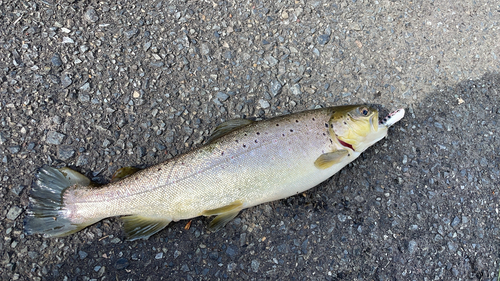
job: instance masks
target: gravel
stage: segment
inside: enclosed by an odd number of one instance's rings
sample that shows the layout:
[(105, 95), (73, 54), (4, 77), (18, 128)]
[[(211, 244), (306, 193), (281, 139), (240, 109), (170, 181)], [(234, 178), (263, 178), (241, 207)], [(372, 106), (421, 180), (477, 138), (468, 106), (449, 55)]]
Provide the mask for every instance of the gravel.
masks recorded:
[[(491, 1), (417, 2), (371, 1), (262, 1), (249, 5), (237, 2), (149, 1), (138, 2), (26, 1), (3, 1), (0, 55), (0, 164), (1, 205), (0, 280), (140, 280), (289, 279), (310, 280), (496, 280), (500, 269), (499, 258), (498, 188), (500, 181), (498, 132), (500, 80), (500, 17), (497, 4)], [(28, 195), (36, 170), (43, 165), (74, 168), (99, 184), (107, 183), (118, 168), (129, 166), (147, 167), (165, 161), (202, 145), (215, 126), (228, 119), (248, 117), (267, 118), (312, 108), (355, 103), (381, 104), (384, 112), (401, 107), (407, 108), (407, 117), (390, 129), (389, 136), (329, 180), (306, 192), (286, 199), (249, 208), (216, 234), (207, 229), (208, 218), (176, 221), (147, 241), (125, 241), (120, 219), (108, 218), (70, 236), (58, 238), (24, 235), (22, 219), (29, 203)]]

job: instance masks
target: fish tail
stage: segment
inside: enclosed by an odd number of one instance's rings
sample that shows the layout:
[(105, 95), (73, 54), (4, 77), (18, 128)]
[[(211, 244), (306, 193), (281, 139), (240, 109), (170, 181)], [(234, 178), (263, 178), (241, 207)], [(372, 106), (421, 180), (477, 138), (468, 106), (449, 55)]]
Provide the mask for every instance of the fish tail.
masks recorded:
[(79, 173), (67, 168), (58, 169), (47, 166), (44, 166), (38, 170), (30, 195), (30, 202), (26, 216), (24, 220), (24, 230), (26, 234), (42, 234), (47, 237), (56, 237), (68, 235), (78, 231), (96, 222), (95, 220), (76, 223), (69, 218), (67, 210), (65, 206), (63, 193), (69, 188), (76, 185), (83, 186), (87, 186), (91, 183), (89, 179)]

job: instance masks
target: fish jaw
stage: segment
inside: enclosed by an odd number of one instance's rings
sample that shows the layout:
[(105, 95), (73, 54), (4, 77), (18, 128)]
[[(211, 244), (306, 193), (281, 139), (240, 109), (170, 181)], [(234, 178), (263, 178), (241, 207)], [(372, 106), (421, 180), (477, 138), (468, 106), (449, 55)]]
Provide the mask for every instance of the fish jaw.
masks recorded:
[(379, 121), (379, 124), (384, 126), (388, 128), (389, 127), (393, 125), (399, 121), (404, 117), (405, 113), (405, 109), (403, 108), (402, 108), (388, 114), (386, 117)]

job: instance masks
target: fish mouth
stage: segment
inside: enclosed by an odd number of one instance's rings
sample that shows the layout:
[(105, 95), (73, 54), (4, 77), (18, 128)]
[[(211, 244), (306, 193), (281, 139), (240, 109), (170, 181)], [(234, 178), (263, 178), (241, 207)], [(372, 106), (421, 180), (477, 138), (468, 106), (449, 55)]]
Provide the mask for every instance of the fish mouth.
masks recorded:
[(405, 114), (405, 110), (402, 108), (389, 113), (386, 117), (379, 121), (379, 125), (382, 125), (387, 127), (387, 128), (391, 126), (403, 118)]

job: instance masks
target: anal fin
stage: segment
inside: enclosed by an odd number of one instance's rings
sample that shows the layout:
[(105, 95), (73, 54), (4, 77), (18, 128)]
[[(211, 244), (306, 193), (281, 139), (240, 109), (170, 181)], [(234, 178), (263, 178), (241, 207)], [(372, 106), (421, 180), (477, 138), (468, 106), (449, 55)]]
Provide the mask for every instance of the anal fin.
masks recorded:
[(160, 231), (168, 225), (171, 221), (166, 219), (156, 218), (152, 218), (139, 215), (129, 215), (121, 218), (124, 222), (124, 230), (127, 236), (127, 240), (132, 241), (139, 239), (148, 239), (152, 235)]
[(333, 152), (325, 153), (319, 156), (314, 163), (317, 168), (322, 169), (326, 169), (337, 163), (341, 162), (348, 154), (349, 152), (346, 150), (338, 150)]
[(112, 176), (111, 182), (115, 182), (125, 178), (141, 170), (141, 169), (134, 167), (129, 166), (127, 167), (123, 167), (115, 171), (115, 172)]
[(220, 229), (226, 225), (230, 221), (235, 218), (242, 209), (243, 205), (243, 202), (239, 200), (223, 207), (218, 208), (204, 211), (201, 215), (208, 216), (217, 215), (209, 224), (208, 228), (212, 231), (216, 231)]

